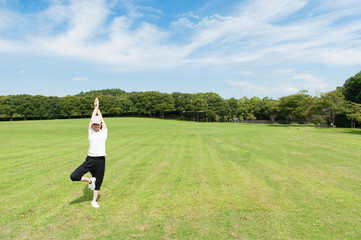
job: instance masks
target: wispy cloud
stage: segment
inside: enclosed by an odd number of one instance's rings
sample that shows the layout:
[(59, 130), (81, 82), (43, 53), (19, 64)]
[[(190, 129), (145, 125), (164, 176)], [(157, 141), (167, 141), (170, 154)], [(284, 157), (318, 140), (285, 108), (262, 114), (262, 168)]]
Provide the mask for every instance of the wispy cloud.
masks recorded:
[(71, 80), (78, 82), (83, 81), (88, 81), (90, 80), (86, 77), (75, 77)]
[(199, 21), (200, 17), (195, 15), (191, 13), (189, 13), (181, 16), (179, 16), (177, 20), (172, 22), (170, 25), (175, 28), (186, 28), (193, 29), (197, 26), (197, 22), (195, 21)]
[(327, 85), (326, 81), (325, 79), (313, 76), (310, 74), (306, 73), (303, 73), (299, 74), (295, 74), (293, 77), (293, 79), (300, 81), (302, 81), (302, 85), (305, 86), (306, 86), (311, 89), (322, 89), (326, 87)]
[[(210, 65), (229, 64), (238, 64), (254, 62), (265, 64), (287, 61), (309, 62), (338, 65), (361, 65), (361, 47), (359, 43), (361, 28), (361, 20), (358, 14), (361, 10), (357, 1), (322, 1), (318, 4), (305, 0), (259, 0), (242, 2), (236, 10), (225, 17), (219, 14), (207, 16), (197, 16), (190, 13), (180, 16), (173, 22), (169, 23), (169, 28), (161, 28), (145, 19), (135, 24), (135, 20), (150, 14), (155, 18), (161, 18), (162, 12), (152, 7), (135, 5), (128, 1), (110, 2), (103, 0), (72, 0), (67, 3), (54, 1), (52, 6), (43, 12), (33, 15), (23, 15), (3, 10), (1, 12), (0, 31), (7, 31), (13, 27), (21, 26), (14, 35), (20, 35), (20, 38), (0, 37), (0, 52), (18, 51), (39, 52), (47, 54), (54, 54), (112, 64), (122, 69), (134, 68), (138, 69), (172, 67), (190, 64)], [(182, 36), (182, 41), (172, 41), (176, 28), (187, 28), (186, 34)], [(116, 6), (123, 6), (127, 11), (122, 14), (117, 14), (112, 10)], [(308, 11), (301, 18), (298, 14), (302, 11)]]
[(253, 83), (251, 81), (245, 80), (238, 81), (232, 80), (225, 80), (226, 83), (232, 86), (234, 86), (240, 88), (243, 93), (248, 93), (244, 95), (268, 95), (270, 92), (269, 88), (266, 87), (266, 86)]
[(282, 75), (287, 75), (295, 71), (294, 69), (276, 69), (272, 72), (275, 74)]
[(327, 89), (328, 85), (326, 80), (322, 78), (314, 76), (308, 73), (300, 73), (296, 72), (292, 69), (277, 69), (272, 72), (280, 76), (280, 79), (269, 82), (258, 83), (254, 81), (248, 80), (228, 80), (222, 81), (233, 87), (238, 88), (243, 95), (248, 96), (274, 96), (279, 94), (286, 95), (292, 94), (296, 93), (301, 90), (309, 90), (311, 94), (318, 92), (323, 89)]
[(255, 83), (248, 80), (226, 80), (225, 82), (230, 86), (239, 90), (240, 92), (240, 96), (244, 96), (253, 97), (251, 96), (267, 97), (265, 96), (271, 97), (279, 95), (283, 96), (293, 94), (305, 88), (301, 88), (296, 84), (291, 82), (287, 82), (277, 81), (272, 83), (264, 84)]

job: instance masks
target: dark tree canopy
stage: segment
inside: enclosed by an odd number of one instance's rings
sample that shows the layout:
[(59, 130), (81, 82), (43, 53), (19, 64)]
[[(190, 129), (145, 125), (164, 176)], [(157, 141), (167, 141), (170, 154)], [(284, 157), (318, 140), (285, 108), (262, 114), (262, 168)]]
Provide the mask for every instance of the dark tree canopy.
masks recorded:
[(357, 103), (361, 103), (361, 70), (360, 72), (346, 80), (343, 86), (343, 94), (345, 95), (346, 99), (346, 100)]
[(266, 120), (270, 122), (289, 123), (309, 123), (335, 125), (336, 118), (340, 116), (348, 117), (352, 123), (361, 122), (361, 72), (346, 80), (343, 87), (339, 87), (334, 91), (323, 93), (316, 97), (310, 96), (307, 90), (303, 90), (297, 93), (282, 97), (276, 100), (266, 97), (262, 99), (255, 96), (251, 98), (243, 97), (239, 99), (232, 98), (224, 99), (214, 92), (200, 93), (185, 93), (175, 92), (170, 94), (155, 91), (139, 92), (126, 92), (120, 89), (108, 89), (83, 92), (73, 96), (60, 97), (52, 96), (48, 97), (38, 95), (34, 96), (25, 94), (17, 95), (0, 96), (0, 120), (25, 119), (84, 118), (91, 115), (93, 99), (98, 96), (103, 115), (110, 117), (122, 116), (153, 117), (208, 122), (215, 122)]

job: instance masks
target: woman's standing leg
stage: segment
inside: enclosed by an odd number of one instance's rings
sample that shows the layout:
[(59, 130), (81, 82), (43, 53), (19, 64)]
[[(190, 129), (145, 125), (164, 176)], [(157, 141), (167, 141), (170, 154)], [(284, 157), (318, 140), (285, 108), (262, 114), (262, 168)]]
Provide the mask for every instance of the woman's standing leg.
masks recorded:
[(96, 202), (99, 194), (99, 190), (94, 190), (93, 193), (93, 201)]
[(96, 178), (95, 185), (95, 189), (93, 193), (93, 201), (97, 202), (96, 201), (98, 197), (100, 188), (102, 184), (104, 176), (105, 168), (105, 159), (106, 158), (96, 159), (96, 163), (94, 167), (91, 172), (92, 176)]

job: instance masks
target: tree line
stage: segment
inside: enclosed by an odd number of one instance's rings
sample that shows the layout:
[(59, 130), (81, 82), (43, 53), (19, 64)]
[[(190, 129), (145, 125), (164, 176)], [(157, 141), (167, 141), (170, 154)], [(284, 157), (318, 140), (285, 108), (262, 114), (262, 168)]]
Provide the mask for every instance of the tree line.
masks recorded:
[(90, 117), (94, 98), (98, 96), (104, 116), (125, 116), (154, 117), (205, 122), (219, 122), (261, 120), (282, 123), (312, 123), (320, 125), (336, 125), (337, 118), (348, 121), (350, 126), (354, 127), (361, 123), (361, 72), (346, 80), (344, 85), (332, 91), (313, 96), (309, 95), (307, 89), (294, 94), (282, 97), (276, 100), (266, 97), (262, 99), (257, 97), (236, 99), (234, 98), (224, 99), (214, 92), (202, 93), (185, 93), (175, 92), (170, 94), (153, 91), (129, 93), (119, 89), (96, 90), (75, 95), (62, 97), (38, 95), (34, 96), (25, 94), (0, 96), (0, 116), (1, 120), (28, 119), (49, 119)]

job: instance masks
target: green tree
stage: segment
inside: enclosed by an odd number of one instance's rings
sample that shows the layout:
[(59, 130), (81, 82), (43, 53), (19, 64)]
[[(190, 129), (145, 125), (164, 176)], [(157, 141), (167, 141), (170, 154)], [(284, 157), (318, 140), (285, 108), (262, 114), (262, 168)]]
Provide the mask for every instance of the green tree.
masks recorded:
[(250, 99), (250, 106), (252, 115), (256, 118), (254, 119), (264, 119), (263, 112), (262, 114), (263, 101), (259, 98), (255, 96)]
[(172, 95), (165, 93), (158, 93), (154, 96), (156, 96), (156, 103), (154, 107), (156, 112), (158, 112), (159, 113), (161, 118), (164, 118), (164, 114), (167, 113), (175, 111), (176, 108), (175, 107), (174, 99), (172, 96)]
[(274, 123), (277, 117), (277, 115), (279, 111), (279, 101), (267, 98), (264, 98), (263, 101), (263, 109), (264, 115)]
[(227, 109), (226, 108), (227, 106), (223, 104), (223, 100), (217, 93), (209, 92), (207, 93), (200, 93), (199, 96), (205, 100), (207, 105), (206, 109), (204, 110), (205, 112), (205, 116), (207, 121), (211, 121), (211, 122), (223, 119), (226, 114)]
[(241, 118), (247, 121), (248, 120), (255, 120), (256, 118), (253, 114), (254, 111), (253, 106), (251, 100), (246, 97), (244, 97), (238, 100), (238, 112)]
[(193, 112), (194, 110), (192, 107), (193, 95), (188, 93), (185, 93), (175, 92), (171, 94), (174, 100), (174, 105), (176, 114), (182, 119), (184, 119), (188, 117), (189, 116), (193, 116)]
[(13, 121), (14, 114), (16, 113), (16, 105), (14, 100), (15, 96), (11, 95), (7, 95), (9, 96), (2, 96), (0, 104), (0, 113), (4, 115), (9, 117), (11, 122), (12, 121)]
[(121, 115), (125, 115), (130, 114), (135, 112), (135, 108), (132, 101), (131, 100), (129, 96), (130, 95), (119, 95), (121, 96), (116, 96), (116, 100), (120, 116)]
[(233, 118), (232, 117), (231, 108), (228, 101), (222, 99), (222, 101), (218, 106), (216, 120), (217, 121), (225, 122), (228, 121)]
[(33, 100), (32, 106), (33, 104), (33, 113), (34, 117), (36, 117), (42, 119), (45, 117), (46, 117), (46, 109), (45, 105), (47, 100), (47, 97), (39, 95), (37, 95), (33, 97), (32, 102)]
[(237, 117), (238, 113), (238, 109), (237, 104), (238, 100), (234, 98), (231, 98), (224, 101), (226, 102), (224, 103), (228, 104), (229, 108), (229, 111), (227, 116), (227, 120), (230, 121), (235, 121), (233, 120)]
[(103, 96), (99, 96), (99, 101), (101, 105), (102, 114), (104, 115), (111, 116), (117, 116), (119, 115), (121, 110), (119, 105), (118, 105), (116, 97), (112, 95), (101, 95)]
[(162, 100), (162, 94), (158, 92), (154, 91), (149, 91), (147, 92), (135, 92), (131, 93), (130, 98), (132, 101), (136, 111), (138, 115), (147, 115), (152, 117), (153, 116), (157, 113), (161, 115), (161, 111), (165, 110), (165, 105), (162, 106), (161, 102)]
[(157, 103), (158, 103), (157, 100), (159, 100), (159, 92), (155, 91), (147, 91), (149, 92), (145, 92), (140, 96), (142, 96), (141, 100), (142, 105), (144, 108), (145, 113), (151, 116), (151, 117), (155, 115), (156, 114), (158, 110), (156, 107)]
[(292, 122), (296, 122), (301, 123), (310, 120), (311, 114), (311, 110), (314, 103), (314, 99), (309, 95), (307, 90), (303, 90), (295, 94), (283, 97), (280, 98), (279, 103), (279, 117), (280, 117), (290, 123)]
[(67, 97), (62, 97), (60, 100), (60, 107), (62, 116), (66, 116), (66, 117), (70, 118), (79, 114), (78, 109), (79, 104), (79, 100), (78, 97), (74, 96), (65, 96)]
[(178, 92), (174, 92), (170, 95), (172, 95), (174, 102), (175, 111), (179, 114), (181, 114), (184, 110), (185, 112), (186, 99), (182, 93)]
[(203, 98), (203, 94), (201, 93), (197, 93), (192, 95), (192, 100), (190, 108), (191, 110), (189, 111), (193, 112), (192, 117), (193, 115), (193, 121), (198, 121), (198, 122), (202, 120), (201, 118), (201, 114), (205, 112), (207, 109), (207, 101)]
[(351, 127), (354, 128), (355, 128), (355, 122), (359, 123), (360, 125), (361, 121), (361, 104), (358, 104), (353, 102), (349, 102), (349, 103), (346, 110), (346, 116), (350, 121), (351, 119)]
[(347, 108), (347, 103), (341, 89), (339, 87), (337, 90), (324, 93), (321, 93), (321, 95), (314, 106), (313, 111), (313, 115), (317, 117), (325, 120), (333, 126), (335, 126), (335, 119), (338, 114), (346, 112)]
[(19, 115), (23, 116), (24, 120), (27, 120), (28, 117), (33, 116), (34, 109), (33, 100), (33, 96), (26, 94), (22, 94), (18, 95), (15, 95), (13, 98), (15, 109), (15, 113), (19, 114)]
[(87, 92), (82, 92), (75, 96), (86, 97), (90, 97), (88, 98), (93, 99), (97, 97), (99, 97), (98, 98), (104, 95), (119, 96), (126, 94), (126, 92), (120, 89), (114, 88), (113, 89), (95, 90), (94, 90)]
[(86, 96), (82, 97), (76, 97), (78, 98), (77, 102), (78, 102), (77, 110), (81, 117), (87, 117), (91, 115), (92, 114), (92, 110), (94, 99), (89, 97), (85, 97)]
[(140, 100), (140, 93), (136, 92), (132, 92), (129, 94), (129, 98), (132, 103), (133, 109), (133, 111), (132, 112), (137, 115), (139, 115), (141, 113), (141, 109), (139, 107), (138, 103)]
[(361, 103), (361, 70), (360, 72), (346, 80), (343, 86), (343, 93), (348, 101), (359, 103)]
[(47, 97), (47, 99), (45, 103), (44, 102), (44, 106), (46, 110), (46, 111), (44, 116), (47, 118), (58, 118), (61, 116), (61, 112), (60, 101), (59, 97), (55, 96), (50, 96), (52, 97)]
[(0, 117), (4, 117), (2, 116), (5, 115), (5, 102), (6, 96), (4, 96), (0, 95)]

